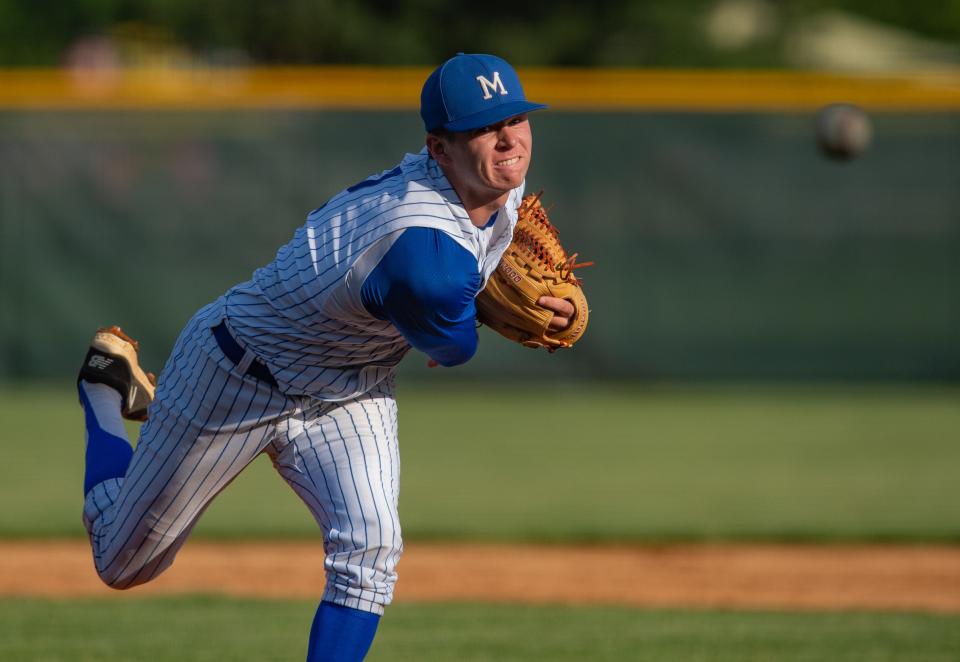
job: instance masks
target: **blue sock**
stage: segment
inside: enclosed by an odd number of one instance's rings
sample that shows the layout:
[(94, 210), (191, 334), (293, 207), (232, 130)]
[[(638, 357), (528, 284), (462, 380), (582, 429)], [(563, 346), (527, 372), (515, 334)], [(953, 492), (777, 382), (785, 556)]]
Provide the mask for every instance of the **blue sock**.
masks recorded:
[(342, 606), (324, 600), (318, 607), (310, 633), (307, 662), (358, 662), (363, 660), (372, 643), (379, 621), (380, 615)]
[(81, 382), (78, 388), (80, 398), (85, 414), (87, 440), (85, 461), (84, 492), (85, 496), (97, 484), (108, 479), (124, 477), (133, 454), (133, 450), (128, 440), (106, 431), (101, 427), (94, 407), (85, 389), (85, 382)]

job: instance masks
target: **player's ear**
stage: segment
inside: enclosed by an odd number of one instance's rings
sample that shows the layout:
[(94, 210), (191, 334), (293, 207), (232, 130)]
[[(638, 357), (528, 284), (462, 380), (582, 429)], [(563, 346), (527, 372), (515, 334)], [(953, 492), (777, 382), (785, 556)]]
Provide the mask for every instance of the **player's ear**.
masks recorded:
[(439, 153), (442, 153), (443, 147), (438, 138), (435, 134), (427, 133), (425, 140), (425, 144), (428, 151), (429, 155), (435, 159)]
[(428, 152), (433, 159), (439, 163), (444, 163), (448, 158), (446, 150), (446, 137), (433, 133), (428, 133), (426, 137), (426, 145)]

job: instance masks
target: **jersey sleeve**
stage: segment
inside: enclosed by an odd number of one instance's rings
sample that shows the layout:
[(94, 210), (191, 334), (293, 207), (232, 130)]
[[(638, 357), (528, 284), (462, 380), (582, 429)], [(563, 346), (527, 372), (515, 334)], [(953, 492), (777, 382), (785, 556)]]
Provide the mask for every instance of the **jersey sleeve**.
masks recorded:
[(411, 227), (404, 230), (365, 279), (361, 288), (361, 301), (366, 310), (376, 318), (391, 321), (413, 347), (445, 366), (454, 366), (468, 361), (476, 352), (477, 344), (475, 297), (482, 282), (475, 257), (443, 232), (432, 228)]

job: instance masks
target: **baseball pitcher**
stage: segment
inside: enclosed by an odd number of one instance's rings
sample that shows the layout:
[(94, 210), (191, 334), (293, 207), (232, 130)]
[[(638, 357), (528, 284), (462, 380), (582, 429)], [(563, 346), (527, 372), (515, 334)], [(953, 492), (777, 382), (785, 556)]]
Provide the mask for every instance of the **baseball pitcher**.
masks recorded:
[[(477, 347), (477, 298), (507, 254), (516, 262), (500, 271), (515, 286), (519, 270), (548, 286), (530, 302), (487, 302), (485, 316), (494, 321), (499, 306), (511, 312), (510, 323), (492, 327), (527, 345), (570, 346), (569, 327), (583, 328), (587, 312), (582, 297), (566, 296), (558, 286), (580, 284), (572, 276), (573, 259), (551, 251), (549, 221), (533, 219), (530, 232), (518, 233), (518, 209), (540, 205), (531, 200), (521, 206), (533, 145), (528, 113), (545, 107), (527, 100), (515, 70), (498, 56), (459, 54), (440, 65), (422, 87), (420, 113), (427, 131), (424, 150), (342, 191), (313, 211), (272, 262), (197, 312), (182, 331), (158, 380), (139, 366), (137, 343), (116, 327), (101, 329), (94, 337), (77, 379), (87, 438), (83, 514), (98, 575), (110, 586), (122, 590), (150, 581), (170, 566), (205, 507), (260, 453), (269, 454), (275, 468), (304, 501), (323, 533), (327, 582), (309, 636), (307, 660), (362, 660), (371, 644), (381, 615), (391, 600), (402, 543), (397, 511), (399, 471), (394, 373), (411, 346), (428, 355), (432, 365), (455, 366), (471, 359)], [(123, 418), (145, 421), (135, 451), (124, 434)], [(523, 330), (516, 311), (528, 309), (535, 320), (534, 330)]]

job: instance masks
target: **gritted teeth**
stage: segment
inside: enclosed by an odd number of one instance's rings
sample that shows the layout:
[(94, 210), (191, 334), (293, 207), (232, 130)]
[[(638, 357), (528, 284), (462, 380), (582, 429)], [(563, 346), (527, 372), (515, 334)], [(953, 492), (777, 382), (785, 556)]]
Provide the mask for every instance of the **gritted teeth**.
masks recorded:
[(519, 161), (519, 157), (514, 157), (512, 158), (496, 162), (495, 165), (500, 166), (507, 166), (515, 164)]

